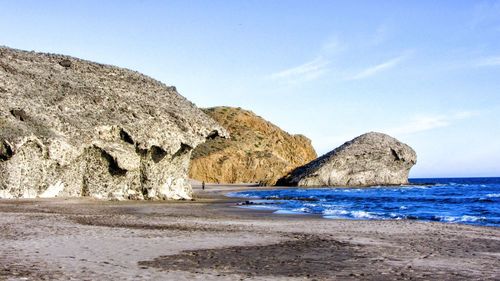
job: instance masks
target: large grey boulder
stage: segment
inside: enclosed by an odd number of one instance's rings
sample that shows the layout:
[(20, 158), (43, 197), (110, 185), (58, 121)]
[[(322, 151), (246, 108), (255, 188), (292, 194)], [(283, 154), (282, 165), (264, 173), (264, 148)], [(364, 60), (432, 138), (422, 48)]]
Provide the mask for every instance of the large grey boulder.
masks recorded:
[(358, 186), (391, 185), (407, 184), (410, 168), (416, 163), (417, 159), (416, 154), (412, 148), (405, 144), (387, 135), (380, 133), (371, 132), (360, 136), (346, 143), (332, 151), (305, 165), (295, 169), (277, 182), (277, 185), (313, 187), (318, 186)]
[(227, 136), (226, 130), (206, 115), (193, 104), (177, 93), (176, 89), (133, 71), (86, 61), (67, 56), (20, 51), (0, 46), (0, 198), (75, 196), (87, 196), (112, 199), (170, 199), (191, 198), (192, 191), (188, 177), (189, 164), (191, 151), (208, 137)]

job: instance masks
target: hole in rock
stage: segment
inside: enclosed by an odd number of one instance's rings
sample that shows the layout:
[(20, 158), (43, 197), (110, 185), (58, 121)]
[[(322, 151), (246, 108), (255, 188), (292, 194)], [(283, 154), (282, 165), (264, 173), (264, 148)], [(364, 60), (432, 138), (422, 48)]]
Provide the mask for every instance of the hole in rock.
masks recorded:
[(161, 161), (166, 155), (168, 153), (161, 148), (157, 146), (152, 146), (151, 149), (151, 156), (154, 162), (157, 163)]
[(120, 131), (120, 136), (121, 140), (123, 140), (125, 142), (132, 144), (134, 144), (134, 142), (130, 135), (125, 131), (122, 128)]
[(399, 161), (400, 159), (399, 155), (397, 153), (394, 149), (391, 149), (391, 152), (394, 157), (395, 161)]
[(182, 143), (181, 142), (181, 146), (179, 150), (174, 154), (173, 158), (180, 156), (192, 150), (192, 147), (186, 144)]
[(113, 176), (121, 176), (125, 175), (127, 171), (123, 169), (121, 169), (111, 155), (110, 155), (104, 151), (101, 151), (101, 156), (106, 159), (109, 165), (108, 168), (109, 173)]
[(0, 160), (5, 161), (11, 158), (13, 154), (11, 147), (5, 141), (0, 144)]
[(215, 130), (211, 132), (206, 138), (207, 139), (213, 139), (217, 137), (218, 135), (219, 137), (218, 131)]
[(29, 119), (28, 115), (26, 113), (23, 109), (11, 109), (10, 111), (11, 115), (12, 115), (17, 118), (17, 119), (21, 121), (25, 121)]

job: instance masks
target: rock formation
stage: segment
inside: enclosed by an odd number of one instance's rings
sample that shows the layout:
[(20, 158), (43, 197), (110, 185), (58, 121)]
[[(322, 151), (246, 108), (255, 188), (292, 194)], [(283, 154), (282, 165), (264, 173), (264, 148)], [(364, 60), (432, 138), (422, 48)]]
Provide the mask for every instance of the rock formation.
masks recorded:
[(294, 168), (309, 162), (317, 157), (309, 139), (301, 135), (291, 135), (251, 112), (240, 108), (222, 107), (216, 107), (203, 110), (227, 129), (231, 135), (231, 139), (214, 138), (199, 146), (193, 151), (190, 172), (190, 177), (199, 181), (226, 183), (257, 182), (263, 185), (273, 185), (276, 181)]
[(407, 145), (385, 134), (372, 132), (360, 136), (346, 143), (332, 151), (309, 163), (294, 170), (277, 182), (277, 185), (313, 187), (316, 186), (358, 186), (391, 185), (407, 184), (410, 168), (417, 162), (416, 153)]
[(0, 198), (72, 196), (89, 196), (97, 198), (142, 199), (190, 198), (192, 193), (188, 173), (191, 151), (208, 137), (228, 136), (224, 129), (195, 106), (177, 93), (175, 87), (168, 87), (157, 81), (133, 71), (86, 61), (67, 56), (20, 51), (0, 46)]

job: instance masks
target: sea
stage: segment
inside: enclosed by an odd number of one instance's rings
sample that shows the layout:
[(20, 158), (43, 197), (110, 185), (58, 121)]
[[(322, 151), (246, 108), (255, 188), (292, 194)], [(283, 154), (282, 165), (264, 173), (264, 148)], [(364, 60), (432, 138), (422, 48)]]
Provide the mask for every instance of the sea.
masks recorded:
[(401, 186), (378, 186), (366, 188), (296, 188), (269, 190), (254, 190), (241, 192), (229, 193), (228, 196), (246, 198), (242, 207), (249, 208), (270, 209), (279, 214), (318, 214), (327, 219), (395, 220), (411, 220), (434, 221), (449, 223), (460, 223), (487, 226), (500, 227), (500, 177), (490, 177), (486, 178), (417, 178), (409, 179), (410, 184)]

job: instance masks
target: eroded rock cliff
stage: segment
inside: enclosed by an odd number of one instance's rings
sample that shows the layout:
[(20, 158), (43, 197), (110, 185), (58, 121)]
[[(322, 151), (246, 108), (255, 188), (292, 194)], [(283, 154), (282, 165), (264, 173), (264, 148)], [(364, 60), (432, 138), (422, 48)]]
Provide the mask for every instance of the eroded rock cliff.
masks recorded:
[(395, 185), (408, 183), (408, 175), (411, 168), (417, 161), (416, 153), (407, 145), (385, 134), (372, 132), (360, 136), (346, 143), (332, 151), (309, 163), (294, 170), (277, 182), (277, 185), (313, 187), (314, 186), (361, 186), (384, 185)]
[(225, 130), (190, 102), (178, 94), (175, 87), (170, 87), (136, 72), (66, 56), (21, 51), (0, 46), (0, 198), (72, 196), (90, 196), (98, 198), (162, 199), (171, 198), (190, 198), (192, 193), (188, 173), (191, 151), (208, 137), (228, 136)]
[(193, 151), (190, 173), (190, 177), (199, 181), (226, 183), (257, 182), (263, 185), (273, 185), (276, 181), (294, 168), (309, 162), (317, 157), (310, 140), (301, 135), (290, 135), (276, 126), (251, 112), (240, 108), (224, 107), (205, 108), (204, 111), (228, 130), (231, 135), (231, 139), (214, 138), (199, 146)]

